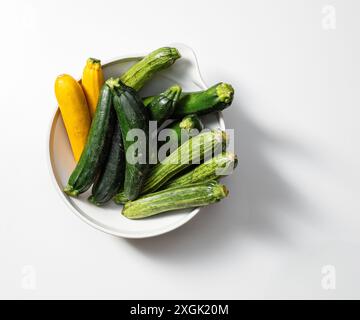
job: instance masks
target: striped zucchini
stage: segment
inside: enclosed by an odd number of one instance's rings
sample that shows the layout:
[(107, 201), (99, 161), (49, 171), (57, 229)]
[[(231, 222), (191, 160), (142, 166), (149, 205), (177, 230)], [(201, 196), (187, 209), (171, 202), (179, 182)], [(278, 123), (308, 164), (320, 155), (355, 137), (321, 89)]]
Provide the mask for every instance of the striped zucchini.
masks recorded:
[(125, 204), (122, 213), (126, 217), (130, 219), (139, 219), (149, 217), (164, 212), (181, 209), (205, 206), (219, 201), (228, 195), (228, 191), (224, 185), (222, 185), (215, 181), (209, 181), (191, 185), (167, 189), (147, 195), (134, 201), (130, 201)]
[(226, 147), (228, 140), (228, 136), (224, 131), (218, 130), (213, 130), (204, 132), (196, 136), (191, 138), (179, 147), (161, 162), (153, 168), (146, 180), (143, 189), (143, 193), (149, 193), (157, 190), (174, 176), (191, 165), (200, 163), (205, 159), (209, 158), (214, 155), (214, 153), (224, 149)]
[[(163, 132), (171, 134), (168, 136), (166, 141), (158, 141), (158, 145), (159, 149), (166, 143), (166, 144), (170, 143), (171, 145), (167, 146), (166, 149), (169, 149), (165, 155), (170, 155), (170, 151), (175, 145), (175, 148), (179, 146), (189, 138), (195, 135), (192, 129), (196, 129), (198, 134), (204, 127), (202, 122), (196, 114), (186, 116), (181, 120), (175, 121), (163, 129), (172, 129), (168, 133), (167, 130)], [(162, 130), (158, 133), (161, 135)]]
[(144, 85), (156, 72), (164, 69), (172, 65), (175, 61), (181, 57), (180, 54), (176, 48), (166, 47), (162, 47), (152, 52), (136, 63), (120, 77), (121, 82), (137, 90), (141, 89)]
[(164, 186), (164, 188), (171, 188), (179, 186), (192, 185), (190, 184), (211, 180), (216, 180), (222, 176), (231, 174), (236, 167), (238, 162), (237, 156), (230, 152), (224, 152), (198, 166), (194, 169), (186, 174), (173, 179), (169, 183)]
[[(190, 139), (180, 146), (160, 163), (154, 166), (146, 178), (141, 194), (145, 194), (154, 192), (157, 190), (173, 177), (177, 174), (188, 168), (192, 165), (203, 161), (224, 150), (228, 142), (228, 136), (224, 131), (218, 130), (213, 130), (204, 132)], [(128, 199), (124, 193), (125, 192), (119, 192), (114, 198), (115, 203), (120, 204), (125, 203)]]

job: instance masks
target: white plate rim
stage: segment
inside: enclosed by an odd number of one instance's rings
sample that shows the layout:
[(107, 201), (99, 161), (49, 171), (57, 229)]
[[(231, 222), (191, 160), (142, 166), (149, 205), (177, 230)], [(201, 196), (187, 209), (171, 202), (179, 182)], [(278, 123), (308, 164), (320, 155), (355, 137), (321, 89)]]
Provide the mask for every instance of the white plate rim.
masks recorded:
[[(57, 106), (51, 117), (49, 127), (48, 125), (46, 150), (47, 154), (47, 164), (52, 183), (58, 194), (63, 201), (72, 212), (83, 221), (94, 228), (108, 234), (119, 237), (130, 239), (140, 239), (154, 237), (167, 233), (176, 229), (190, 221), (200, 210), (199, 206), (193, 210), (184, 218), (179, 220), (175, 223), (161, 230), (155, 230), (151, 232), (135, 234), (130, 235), (125, 233), (112, 230), (102, 226), (94, 222), (90, 219), (80, 213), (68, 200), (68, 196), (64, 194), (59, 186), (54, 173), (51, 157), (51, 145), (54, 122), (54, 120), (60, 113), (59, 109)], [(200, 70), (197, 57), (193, 49), (186, 45), (181, 43), (171, 43), (169, 46), (175, 47), (179, 49), (183, 48), (190, 51), (193, 56), (194, 67), (196, 72), (198, 84), (204, 89), (208, 88), (203, 79)], [(115, 58), (109, 59), (102, 63), (103, 66), (123, 60), (140, 58), (146, 55), (146, 53), (136, 53), (134, 54), (128, 54), (119, 56)], [(223, 116), (221, 110), (218, 114), (219, 127), (223, 130), (225, 130), (225, 125)]]

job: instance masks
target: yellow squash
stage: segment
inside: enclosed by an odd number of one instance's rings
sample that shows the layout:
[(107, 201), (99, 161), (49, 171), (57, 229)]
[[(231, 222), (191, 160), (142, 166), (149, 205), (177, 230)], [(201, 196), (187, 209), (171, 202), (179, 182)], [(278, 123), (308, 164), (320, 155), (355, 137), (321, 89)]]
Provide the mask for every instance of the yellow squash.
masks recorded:
[(82, 81), (81, 84), (83, 88), (86, 97), (90, 112), (90, 113), (93, 118), (96, 108), (100, 91), (102, 86), (104, 82), (104, 78), (101, 66), (101, 61), (93, 58), (89, 58), (83, 71)]
[(87, 140), (88, 133), (91, 125), (91, 120), (87, 103), (84, 93), (81, 86), (74, 78), (69, 75), (64, 74), (57, 77), (55, 84), (55, 93), (66, 129), (68, 135), (75, 160), (78, 161), (80, 157)]

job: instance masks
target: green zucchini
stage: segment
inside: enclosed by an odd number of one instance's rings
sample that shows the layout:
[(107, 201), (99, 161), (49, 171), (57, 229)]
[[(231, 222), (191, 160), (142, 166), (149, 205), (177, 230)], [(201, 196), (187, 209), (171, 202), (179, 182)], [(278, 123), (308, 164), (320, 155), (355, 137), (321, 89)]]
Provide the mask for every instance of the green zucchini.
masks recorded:
[(122, 137), (120, 127), (117, 120), (115, 122), (115, 126), (112, 138), (111, 148), (108, 155), (106, 162), (101, 171), (92, 188), (92, 194), (89, 198), (89, 201), (99, 206), (104, 204), (113, 198), (113, 197), (119, 190), (122, 187), (124, 179), (125, 163), (125, 155)]
[(181, 209), (205, 206), (219, 201), (228, 195), (228, 191), (226, 187), (215, 181), (209, 181), (191, 185), (167, 189), (147, 195), (134, 201), (130, 201), (125, 204), (121, 214), (130, 219), (139, 219), (149, 217), (164, 212)]
[(171, 124), (170, 128), (174, 130), (178, 133), (179, 131), (177, 130), (182, 129), (188, 131), (190, 131), (192, 129), (196, 129), (199, 131), (201, 131), (204, 127), (202, 122), (200, 118), (195, 114), (192, 114), (185, 116), (180, 122), (176, 122)]
[(152, 52), (136, 63), (121, 76), (120, 79), (124, 84), (137, 90), (141, 89), (144, 85), (156, 72), (164, 69), (172, 65), (175, 61), (181, 57), (180, 54), (176, 48), (166, 47), (162, 47)]
[(165, 189), (180, 186), (192, 185), (190, 184), (211, 180), (216, 180), (222, 176), (229, 175), (236, 168), (238, 161), (237, 156), (230, 152), (223, 152), (215, 157), (210, 159), (204, 163), (198, 166), (194, 169), (186, 174), (173, 179), (167, 184), (164, 187)]
[(70, 177), (67, 185), (64, 189), (64, 192), (71, 196), (76, 196), (88, 190), (91, 185), (94, 181), (98, 172), (99, 167), (104, 156), (103, 155), (106, 151), (107, 138), (109, 130), (111, 126), (111, 117), (112, 95), (109, 87), (104, 84), (100, 93), (96, 110), (88, 136), (87, 142), (77, 165)]
[(229, 84), (223, 83), (219, 83), (206, 90), (197, 92), (187, 93), (183, 93), (178, 103), (172, 116), (175, 118), (181, 118), (186, 115), (195, 113), (200, 115), (205, 114), (216, 111), (220, 111), (231, 105), (232, 101), (233, 101), (234, 91), (233, 87)]
[(222, 151), (226, 147), (228, 140), (228, 136), (224, 131), (216, 130), (204, 132), (196, 136), (191, 138), (180, 146), (160, 163), (154, 166), (146, 179), (143, 189), (143, 194), (153, 192), (157, 190), (169, 180), (177, 174), (191, 165), (199, 162), (210, 157), (221, 148)]
[(124, 204), (129, 201), (127, 197), (125, 195), (123, 191), (121, 191), (115, 195), (113, 199), (116, 204), (121, 205), (119, 204)]
[[(195, 163), (198, 163), (209, 158), (221, 150), (224, 151), (229, 139), (228, 135), (224, 131), (218, 130), (213, 130), (204, 132), (190, 139), (180, 146), (160, 163), (154, 166), (146, 178), (141, 194), (145, 194), (155, 192), (169, 180), (177, 174), (188, 168)], [(119, 192), (114, 198), (115, 203), (120, 204), (125, 203), (128, 198), (123, 192)]]
[[(170, 145), (165, 147), (166, 149), (166, 156), (170, 155), (170, 151), (178, 147), (192, 136), (194, 136), (202, 131), (204, 127), (202, 122), (196, 114), (186, 116), (181, 120), (175, 121), (163, 129), (171, 129), (171, 131), (165, 131), (168, 135), (166, 141), (158, 141), (158, 146), (159, 150), (165, 143)], [(161, 131), (158, 133), (161, 134)]]
[[(127, 86), (117, 79), (110, 78), (106, 82), (113, 92), (113, 102), (121, 130), (126, 157), (124, 189), (124, 193), (127, 199), (131, 200), (137, 198), (141, 191), (148, 169), (148, 159), (147, 155), (148, 143), (148, 131), (149, 121), (147, 111), (141, 99), (133, 88)], [(132, 146), (134, 142), (128, 140), (128, 133), (134, 129), (141, 129), (141, 133), (145, 135), (143, 140), (140, 136), (136, 142), (138, 147), (137, 150)]]
[(144, 104), (148, 109), (150, 113), (150, 119), (158, 122), (158, 127), (166, 120), (171, 116), (175, 109), (175, 107), (179, 99), (182, 90), (180, 86), (174, 85), (168, 89), (164, 92), (154, 98), (150, 103), (146, 105), (145, 102), (147, 100), (143, 100)]

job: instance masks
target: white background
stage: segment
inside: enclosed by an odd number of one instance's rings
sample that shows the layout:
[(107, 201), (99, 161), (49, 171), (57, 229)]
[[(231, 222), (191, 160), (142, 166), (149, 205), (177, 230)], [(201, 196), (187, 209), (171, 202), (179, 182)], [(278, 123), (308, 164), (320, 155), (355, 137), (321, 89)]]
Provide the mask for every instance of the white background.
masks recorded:
[[(359, 1), (353, 0), (175, 1), (17, 1), (3, 3), (0, 12), (1, 56), (0, 81), (0, 141), (1, 145), (0, 216), (0, 298), (118, 298), (122, 299), (163, 298), (360, 298), (359, 260), (360, 244), (360, 159), (359, 142), (360, 90)], [(232, 83), (236, 91), (235, 102), (224, 114), (227, 127), (236, 129), (236, 150), (241, 161), (237, 173), (226, 181), (231, 193), (228, 199), (205, 210), (189, 223), (174, 232), (152, 239), (131, 241), (112, 237), (91, 228), (71, 213), (55, 191), (48, 172), (46, 147), (49, 122), (56, 105), (53, 90), (55, 76), (67, 72), (79, 78), (86, 58), (92, 56), (105, 60), (128, 53), (151, 50), (172, 42), (182, 42), (193, 48), (197, 54), (204, 79), (209, 84), (224, 81)], [(336, 290), (325, 290), (322, 286), (322, 267), (333, 265), (336, 271)], [(327, 4), (336, 8), (336, 29), (326, 29), (326, 10), (322, 11)], [(34, 287), (25, 284), (29, 272), (37, 277)]]

